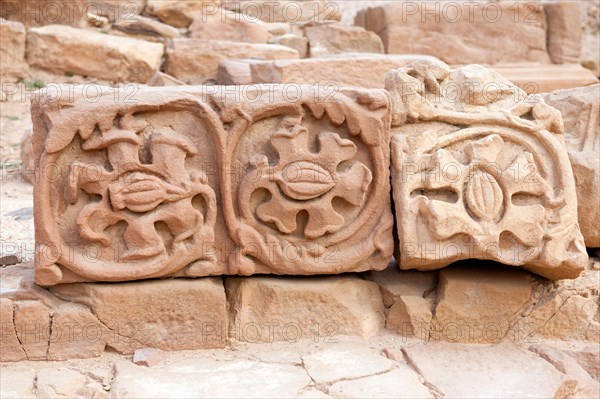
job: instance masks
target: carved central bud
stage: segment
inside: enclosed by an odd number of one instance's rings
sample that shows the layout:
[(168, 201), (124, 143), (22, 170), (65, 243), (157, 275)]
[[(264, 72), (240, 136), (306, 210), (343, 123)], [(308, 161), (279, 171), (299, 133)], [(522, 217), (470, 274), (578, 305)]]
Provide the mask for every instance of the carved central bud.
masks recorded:
[(501, 210), (504, 196), (501, 187), (492, 175), (484, 171), (479, 170), (473, 173), (467, 182), (465, 193), (468, 209), (479, 219), (485, 221), (492, 221), (497, 218)]
[(288, 164), (276, 177), (277, 183), (283, 192), (292, 199), (301, 200), (308, 200), (316, 198), (330, 191), (335, 185), (335, 180), (331, 173), (322, 166), (313, 162), (305, 161), (298, 161)]
[(167, 191), (163, 182), (158, 177), (143, 173), (135, 172), (116, 182), (112, 183), (109, 187), (110, 197), (113, 207), (119, 210), (127, 208), (135, 212), (146, 212), (152, 210), (165, 200), (167, 195)]

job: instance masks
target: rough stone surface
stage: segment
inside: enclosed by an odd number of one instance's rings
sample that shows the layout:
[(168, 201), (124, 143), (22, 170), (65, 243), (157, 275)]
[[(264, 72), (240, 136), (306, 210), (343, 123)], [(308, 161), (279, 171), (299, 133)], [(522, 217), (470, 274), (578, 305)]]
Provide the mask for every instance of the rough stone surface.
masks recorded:
[(20, 301), (15, 303), (14, 312), (14, 323), (18, 338), (29, 360), (44, 360), (47, 356), (51, 325), (51, 315), (50, 310), (45, 305), (38, 301)]
[(251, 63), (260, 62), (249, 59), (237, 59), (235, 60), (224, 60), (219, 63), (217, 75), (217, 83), (220, 85), (247, 85), (252, 84), (252, 77), (250, 65)]
[(463, 3), (441, 1), (432, 7), (425, 2), (412, 3), (412, 10), (407, 10), (406, 5), (401, 2), (392, 2), (386, 5), (368, 9), (364, 20), (365, 28), (380, 35), (387, 53), (392, 54), (426, 54), (434, 56), (450, 64), (489, 64), (517, 62), (530, 62), (549, 63), (549, 58), (546, 48), (546, 22), (543, 7), (538, 3), (502, 1), (490, 7), (487, 2)]
[(20, 142), (20, 158), (23, 166), (22, 173), (23, 178), (28, 182), (33, 184), (35, 180), (35, 165), (36, 163), (33, 152), (32, 136), (33, 132), (32, 126), (29, 126), (24, 132)]
[(65, 398), (65, 399), (77, 397), (84, 393), (82, 390), (86, 382), (86, 377), (78, 371), (69, 369), (58, 369), (54, 370), (50, 369), (44, 369), (36, 374), (36, 393), (38, 397), (55, 398)]
[(166, 358), (165, 352), (158, 349), (150, 348), (145, 348), (143, 349), (139, 349), (135, 351), (133, 357), (132, 361), (137, 365), (149, 367), (155, 366), (161, 362)]
[(333, 384), (328, 388), (328, 392), (336, 397), (341, 398), (404, 398), (408, 399), (417, 398), (435, 398), (420, 381), (416, 373), (407, 367), (400, 367), (386, 373), (345, 381), (340, 381)]
[[(144, 398), (167, 397), (187, 398), (210, 397), (236, 398), (246, 397), (250, 391), (253, 396), (264, 398), (295, 397), (310, 383), (310, 379), (305, 370), (297, 366), (277, 364), (271, 364), (247, 360), (216, 361), (208, 359), (186, 359), (185, 361), (177, 362), (158, 368), (148, 368), (134, 365), (123, 361), (116, 364), (116, 374), (111, 387), (111, 394), (120, 398)], [(269, 378), (265, 379), (266, 374)]]
[(288, 33), (277, 37), (273, 39), (273, 43), (289, 47), (295, 49), (298, 53), (300, 58), (308, 58), (308, 39), (304, 36), (300, 36), (292, 33)]
[(70, 106), (41, 97), (34, 101), (34, 149), (40, 170), (55, 165), (71, 165), (61, 169), (55, 179), (41, 179), (35, 184), (36, 262), (36, 282), (41, 285), (85, 281), (127, 281), (170, 276), (187, 277), (228, 274), (279, 274), (308, 275), (379, 270), (387, 267), (393, 251), (392, 220), (389, 204), (389, 98), (384, 90), (324, 89), (297, 85), (297, 97), (290, 97), (286, 86), (233, 87), (142, 87), (127, 101), (114, 102), (115, 91), (108, 88), (93, 103), (75, 91)]
[(256, 20), (235, 12), (223, 10), (220, 10), (214, 13), (203, 13), (197, 14), (189, 29), (191, 37), (204, 40), (216, 40), (255, 43), (267, 43), (269, 36), (269, 31), (266, 25), (259, 20)]
[(490, 68), (511, 82), (516, 85), (528, 94), (534, 94), (547, 93), (556, 90), (573, 88), (597, 84), (598, 80), (592, 72), (578, 64), (544, 65), (516, 64), (496, 65)]
[(179, 86), (186, 84), (165, 73), (158, 71), (146, 82), (146, 85), (151, 86)]
[(366, 338), (376, 335), (383, 325), (383, 307), (377, 285), (354, 276), (342, 276), (338, 277), (308, 278), (255, 277), (251, 279), (237, 278), (227, 278), (226, 285), (234, 326), (234, 338), (239, 341), (258, 342), (287, 341), (296, 341), (300, 339), (330, 339), (337, 334), (348, 335), (356, 335)]
[(34, 390), (35, 378), (36, 375), (34, 370), (18, 371), (14, 370), (1, 369), (2, 378), (0, 378), (0, 391), (2, 394), (2, 398), (11, 399), (22, 399), (35, 398)]
[(378, 35), (361, 27), (349, 27), (339, 24), (320, 24), (312, 26), (305, 27), (305, 35), (309, 43), (309, 52), (311, 57), (316, 57), (329, 54), (335, 54), (351, 52), (360, 53), (383, 53), (384, 51), (382, 42)]
[(29, 67), (25, 61), (25, 47), (26, 33), (24, 25), (20, 22), (10, 21), (0, 18), (0, 58), (2, 61), (0, 64), (0, 76), (4, 82), (12, 80), (17, 80), (28, 76)]
[[(14, 302), (7, 298), (0, 298), (0, 322), (2, 326), (0, 343), (1, 347), (0, 354), (0, 361), (4, 362), (25, 360), (27, 358), (22, 346), (19, 341), (14, 324)], [(2, 390), (4, 393), (4, 386), (2, 386)], [(3, 377), (0, 381), (4, 380)]]
[(590, 87), (556, 91), (543, 96), (546, 102), (560, 111), (564, 122), (567, 148), (575, 179), (578, 201), (578, 208), (579, 224), (587, 247), (600, 247), (600, 185), (600, 163), (597, 158), (600, 150), (600, 85), (588, 86)]
[(501, 341), (506, 335), (511, 325), (528, 303), (532, 295), (532, 289), (530, 277), (526, 272), (490, 266), (479, 265), (475, 267), (466, 266), (449, 268), (440, 271), (435, 316), (432, 323), (431, 340), (439, 340), (472, 343), (495, 343)]
[(218, 1), (197, 0), (191, 1), (167, 0), (147, 0), (146, 12), (150, 15), (154, 16), (163, 22), (177, 28), (188, 28), (196, 16), (201, 13), (207, 13), (216, 9)]
[(137, 38), (154, 41), (164, 41), (171, 38), (179, 38), (182, 36), (179, 30), (171, 26), (147, 17), (138, 15), (134, 16), (128, 16), (112, 24), (112, 28), (116, 30)]
[(600, 21), (600, 3), (593, 1), (580, 2), (582, 9), (582, 18), (581, 23), (583, 32), (582, 35), (582, 55), (581, 57), (582, 65), (591, 70), (596, 76), (600, 77), (600, 31), (599, 27)]
[[(540, 96), (527, 97), (525, 93), (498, 74), (478, 65), (474, 65), (453, 70), (441, 62), (420, 61), (388, 73), (386, 87), (392, 95), (392, 180), (399, 240), (397, 258), (402, 269), (432, 270), (441, 268), (461, 259), (484, 259), (524, 268), (550, 279), (576, 278), (587, 265), (588, 258), (577, 220), (577, 200), (573, 175), (564, 142), (564, 130), (560, 112), (546, 104)], [(450, 86), (459, 97), (448, 96)]]
[(29, 65), (59, 73), (71, 73), (119, 82), (146, 82), (160, 66), (163, 53), (163, 45), (130, 38), (107, 35), (87, 30), (82, 30), (65, 26), (55, 25), (50, 25), (38, 28), (31, 28), (27, 34), (27, 58)]
[(83, 283), (59, 285), (52, 288), (52, 292), (60, 298), (87, 306), (103, 325), (120, 337), (109, 344), (123, 353), (133, 353), (135, 349), (150, 347), (166, 350), (178, 350), (202, 348), (217, 348), (224, 347), (226, 343), (227, 315), (225, 294), (221, 280), (216, 278), (206, 278), (199, 280), (170, 280), (113, 284), (95, 284)]
[(410, 362), (426, 381), (445, 397), (463, 398), (468, 397), (505, 397), (508, 392), (511, 397), (527, 398), (564, 398), (574, 391), (577, 383), (560, 372), (551, 364), (532, 353), (507, 344), (489, 346), (439, 343), (409, 345), (404, 350)]
[(268, 44), (240, 43), (221, 41), (205, 41), (198, 39), (177, 39), (172, 41), (167, 50), (167, 61), (165, 72), (188, 84), (202, 84), (216, 80), (219, 62), (226, 59), (247, 58), (253, 58), (269, 60), (298, 58), (298, 53), (294, 49), (283, 46)]
[(334, 58), (291, 60), (283, 60), (264, 62), (258, 62), (250, 64), (252, 83), (279, 83), (316, 84), (338, 86), (342, 85), (372, 88), (383, 88), (385, 84), (385, 76), (392, 69), (404, 66), (418, 59), (422, 59), (425, 56), (412, 55), (406, 56), (396, 55), (392, 56), (388, 55), (345, 54)]
[(581, 25), (582, 4), (578, 1), (556, 1), (552, 2), (546, 2), (543, 6), (547, 21), (547, 41), (548, 51), (551, 61), (556, 64), (569, 63), (573, 63), (577, 64), (580, 62), (582, 41), (582, 29), (574, 29)]
[[(342, 380), (348, 380), (365, 376), (379, 374), (390, 371), (394, 368), (395, 363), (389, 359), (375, 352), (366, 346), (350, 345), (343, 343), (329, 344), (326, 348), (302, 357), (303, 364), (311, 378), (317, 384), (324, 384)], [(344, 364), (344, 367), (339, 367), (340, 364)]]

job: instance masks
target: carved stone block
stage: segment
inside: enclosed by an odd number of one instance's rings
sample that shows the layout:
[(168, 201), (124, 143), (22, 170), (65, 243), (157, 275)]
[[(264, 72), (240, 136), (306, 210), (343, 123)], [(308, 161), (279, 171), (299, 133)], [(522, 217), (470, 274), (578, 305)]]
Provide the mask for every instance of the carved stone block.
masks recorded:
[(495, 260), (509, 265), (520, 266), (551, 279), (574, 278), (583, 270), (588, 259), (577, 221), (577, 203), (573, 173), (565, 147), (562, 118), (559, 112), (546, 104), (540, 96), (527, 97), (525, 93), (498, 74), (477, 65), (452, 70), (442, 62), (421, 61), (391, 72), (387, 77), (387, 87), (391, 93), (393, 106), (392, 137), (393, 188), (399, 241), (397, 258), (402, 269), (428, 270), (441, 268), (457, 260), (471, 258)]
[(36, 282), (43, 285), (80, 281), (123, 281), (158, 277), (264, 273), (309, 275), (384, 269), (393, 254), (392, 219), (389, 200), (389, 137), (390, 113), (388, 96), (384, 90), (318, 90), (313, 86), (295, 86), (294, 94), (285, 86), (272, 85), (234, 88), (216, 87), (144, 88), (130, 97), (106, 87), (92, 102), (81, 93), (61, 97), (43, 96), (33, 102), (34, 149), (38, 163), (35, 188), (36, 258)]

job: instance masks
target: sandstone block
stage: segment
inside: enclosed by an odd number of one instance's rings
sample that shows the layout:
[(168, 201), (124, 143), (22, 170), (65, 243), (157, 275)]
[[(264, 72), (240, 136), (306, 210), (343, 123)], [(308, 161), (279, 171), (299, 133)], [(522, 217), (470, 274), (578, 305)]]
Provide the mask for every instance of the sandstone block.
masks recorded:
[(288, 59), (298, 58), (298, 52), (288, 47), (269, 44), (241, 43), (222, 41), (207, 41), (196, 39), (174, 39), (167, 49), (167, 63), (164, 71), (187, 84), (203, 84), (216, 80), (218, 67), (220, 61), (231, 58), (254, 58), (267, 60)]
[(377, 284), (353, 276), (341, 276), (337, 277), (285, 278), (278, 277), (226, 278), (226, 287), (231, 303), (232, 318), (234, 325), (234, 338), (240, 341), (259, 342), (287, 341), (294, 342), (304, 339), (322, 339), (335, 342), (336, 335), (356, 335), (366, 338), (376, 335), (383, 325), (383, 307)]
[(582, 10), (582, 17), (581, 24), (583, 32), (582, 33), (582, 48), (581, 61), (582, 65), (589, 69), (598, 77), (600, 77), (600, 32), (598, 29), (598, 21), (600, 17), (600, 4), (593, 1), (589, 1), (580, 3)]
[(532, 291), (530, 277), (526, 272), (495, 267), (491, 265), (476, 264), (476, 267), (463, 266), (440, 270), (437, 299), (437, 303), (431, 329), (431, 339), (456, 342), (475, 343), (497, 343), (505, 337), (510, 327), (519, 316), (531, 299)]
[(80, 283), (59, 285), (52, 288), (52, 293), (65, 300), (86, 305), (100, 322), (115, 334), (115, 338), (109, 345), (123, 353), (132, 353), (137, 349), (151, 347), (166, 350), (180, 350), (204, 348), (220, 348), (226, 345), (227, 315), (225, 293), (221, 280), (217, 278), (206, 278), (199, 280), (170, 280), (113, 284)]
[(163, 53), (163, 45), (130, 38), (107, 35), (91, 31), (56, 25), (48, 25), (40, 28), (31, 28), (27, 34), (27, 59), (30, 65), (55, 72), (62, 73), (68, 72), (118, 82), (146, 82), (160, 66)]
[(474, 345), (439, 343), (409, 345), (403, 350), (421, 376), (445, 397), (504, 397), (509, 391), (511, 396), (518, 397), (560, 398), (567, 396), (575, 390), (576, 381), (569, 379), (552, 365), (536, 355), (511, 344), (489, 345)]
[(20, 342), (29, 360), (44, 360), (47, 354), (51, 328), (51, 314), (49, 309), (39, 301), (19, 301), (15, 302), (14, 317), (15, 328)]
[(305, 27), (305, 35), (309, 43), (309, 50), (311, 58), (329, 54), (352, 53), (383, 53), (384, 49), (381, 40), (377, 34), (360, 27), (349, 27), (339, 24), (318, 24)]
[(30, 183), (34, 183), (35, 170), (35, 166), (36, 162), (34, 158), (32, 140), (32, 135), (33, 133), (32, 126), (29, 126), (25, 131), (22, 136), (20, 142), (20, 158), (22, 162), (23, 168), (22, 176), (24, 180)]
[(139, 349), (135, 351), (133, 357), (132, 361), (137, 365), (149, 367), (155, 366), (161, 362), (166, 358), (166, 353), (158, 349), (150, 348), (145, 348), (143, 349)]
[(568, 1), (545, 2), (543, 6), (547, 21), (547, 41), (548, 51), (551, 61), (556, 64), (569, 63), (574, 63), (578, 64), (580, 62), (582, 41), (582, 30), (574, 28), (581, 26), (581, 20), (582, 8), (580, 2)]
[(197, 14), (205, 13), (217, 8), (218, 1), (199, 0), (191, 1), (167, 0), (147, 0), (146, 12), (150, 15), (154, 16), (163, 22), (177, 28), (188, 28)]
[(85, 281), (122, 281), (171, 276), (195, 277), (226, 274), (287, 274), (308, 275), (379, 270), (387, 266), (393, 252), (392, 219), (389, 204), (389, 111), (387, 94), (384, 90), (322, 89), (302, 85), (292, 98), (286, 86), (233, 87), (141, 87), (129, 101), (115, 101), (115, 90), (106, 88), (94, 103), (75, 92), (66, 103), (43, 96), (33, 103), (34, 151), (40, 162), (38, 175), (57, 165), (53, 178), (40, 178), (35, 186), (36, 260), (36, 281), (41, 285)]
[(250, 67), (250, 64), (258, 61), (247, 59), (244, 60), (240, 59), (234, 60), (226, 60), (219, 63), (217, 75), (217, 83), (220, 85), (247, 85), (252, 84), (252, 75)]
[(592, 72), (578, 64), (545, 65), (535, 64), (512, 64), (508, 65), (497, 65), (490, 68), (511, 82), (516, 85), (528, 94), (533, 94), (548, 93), (555, 90), (564, 89), (568, 89), (597, 84), (598, 80)]
[(327, 21), (339, 21), (341, 17), (338, 4), (332, 1), (320, 0), (284, 0), (280, 1), (256, 0), (226, 0), (222, 2), (225, 8), (243, 13), (248, 16), (259, 19), (266, 22), (291, 22), (291, 23)]
[(368, 9), (364, 18), (364, 28), (380, 35), (387, 53), (392, 54), (406, 54), (415, 53), (432, 55), (449, 64), (489, 64), (517, 62), (532, 62), (549, 63), (549, 58), (546, 48), (546, 22), (543, 6), (535, 1), (530, 3), (505, 1), (495, 2), (460, 3), (449, 1), (438, 1), (434, 3), (422, 2), (415, 3), (405, 2), (392, 2), (383, 6)]
[[(404, 66), (418, 59), (432, 59), (434, 58), (415, 55), (401, 56), (354, 54), (347, 54), (339, 57), (296, 60), (283, 60), (264, 62), (255, 62), (250, 65), (252, 79), (252, 83), (277, 83), (316, 84), (338, 86), (352, 86), (372, 88), (382, 88), (385, 84), (385, 75), (392, 69)], [(365, 71), (369, 71), (368, 75)]]
[(158, 71), (146, 82), (146, 85), (151, 86), (179, 86), (186, 84), (165, 73)]
[(567, 149), (575, 178), (578, 206), (579, 224), (587, 247), (600, 247), (600, 185), (600, 164), (598, 160), (598, 153), (600, 146), (600, 85), (588, 86), (590, 87), (556, 91), (545, 95), (544, 98), (547, 103), (560, 111), (564, 122)]
[[(573, 176), (564, 142), (564, 132), (560, 112), (546, 104), (540, 96), (526, 97), (525, 93), (498, 74), (476, 65), (451, 70), (444, 63), (425, 61), (415, 63), (388, 74), (386, 86), (391, 93), (394, 110), (392, 121), (392, 152), (393, 186), (399, 242), (397, 259), (402, 269), (433, 270), (462, 259), (480, 259), (497, 261), (509, 265), (520, 266), (550, 279), (576, 278), (587, 265), (587, 255), (577, 220), (577, 201)], [(450, 86), (454, 91), (451, 99), (448, 94)]]
[(274, 38), (273, 43), (289, 47), (295, 49), (298, 53), (300, 58), (308, 58), (308, 39), (304, 36), (300, 36), (292, 33), (288, 33)]
[(196, 14), (193, 22), (189, 28), (191, 37), (204, 40), (217, 40), (237, 42), (260, 43), (267, 43), (269, 36), (269, 31), (266, 25), (261, 21), (236, 12), (220, 9), (213, 13), (202, 13)]
[[(26, 360), (26, 354), (18, 338), (14, 322), (14, 302), (7, 298), (0, 298), (0, 323), (2, 328), (1, 332), (0, 349), (0, 361), (5, 362)], [(4, 393), (4, 386), (2, 386), (3, 390)]]
[(0, 65), (0, 75), (3, 81), (16, 80), (28, 76), (29, 67), (25, 61), (25, 43), (26, 33), (24, 25), (19, 22), (10, 21), (0, 18), (0, 57), (2, 61)]
[(112, 29), (116, 30), (130, 36), (141, 39), (155, 41), (164, 41), (171, 38), (179, 38), (182, 36), (178, 29), (150, 18), (137, 15), (130, 17), (126, 17), (119, 20), (112, 24)]

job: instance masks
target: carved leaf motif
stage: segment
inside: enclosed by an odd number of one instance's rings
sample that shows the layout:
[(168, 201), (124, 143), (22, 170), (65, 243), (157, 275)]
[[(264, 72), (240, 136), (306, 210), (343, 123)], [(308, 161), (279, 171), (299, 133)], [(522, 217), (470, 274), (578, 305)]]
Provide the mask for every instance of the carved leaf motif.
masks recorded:
[(320, 196), (331, 190), (335, 185), (335, 181), (332, 175), (320, 165), (312, 162), (302, 161), (298, 161), (287, 165), (277, 178), (278, 183), (283, 192), (290, 197), (297, 200), (309, 200)]
[(501, 188), (495, 178), (488, 173), (483, 171), (476, 171), (471, 177), (467, 183), (466, 192), (466, 202), (468, 207), (475, 216), (484, 221), (492, 221), (496, 219), (501, 209), (503, 201), (503, 193)]

